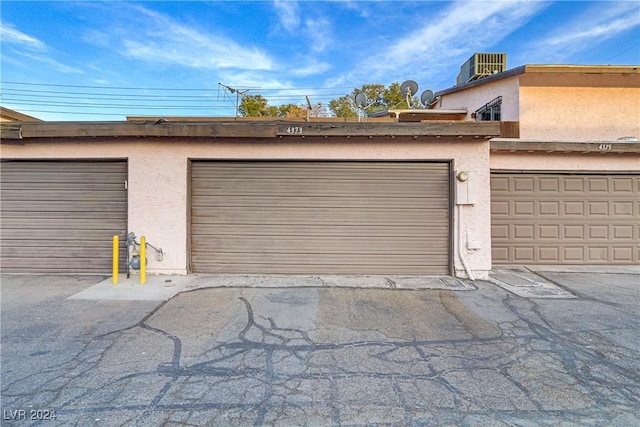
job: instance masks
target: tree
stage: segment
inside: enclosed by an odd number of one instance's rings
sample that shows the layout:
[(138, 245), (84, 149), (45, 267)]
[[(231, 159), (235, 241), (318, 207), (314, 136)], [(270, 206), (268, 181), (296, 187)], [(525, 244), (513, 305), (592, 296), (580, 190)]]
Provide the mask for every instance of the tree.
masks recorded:
[(263, 117), (296, 118), (306, 118), (307, 114), (307, 108), (304, 106), (292, 104), (285, 104), (278, 106), (269, 106), (267, 99), (260, 95), (243, 95), (239, 108), (239, 113), (244, 117)]
[(331, 112), (337, 117), (341, 117), (348, 118), (357, 117), (357, 114), (352, 96), (346, 95), (335, 99), (331, 100), (328, 105)]
[(307, 108), (299, 105), (289, 104), (285, 104), (278, 107), (278, 117), (291, 118), (306, 118), (307, 114)]
[(267, 99), (266, 99), (260, 95), (244, 95), (238, 109), (240, 114), (245, 117), (260, 117), (269, 116), (269, 113), (267, 105)]

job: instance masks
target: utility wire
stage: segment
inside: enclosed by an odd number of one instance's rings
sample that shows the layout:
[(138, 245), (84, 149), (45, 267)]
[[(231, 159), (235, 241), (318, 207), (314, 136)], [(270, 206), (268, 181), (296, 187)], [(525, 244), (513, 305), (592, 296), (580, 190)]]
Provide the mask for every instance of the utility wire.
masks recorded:
[[(45, 86), (58, 87), (81, 88), (107, 89), (126, 90), (140, 90), (163, 91), (197, 91), (214, 90), (216, 89), (194, 88), (165, 88), (143, 87), (102, 86), (78, 85), (54, 84), (7, 81), (0, 81), (0, 84), (10, 84), (30, 86)], [(338, 87), (308, 87), (286, 88), (267, 88), (243, 86), (234, 86), (233, 87), (240, 90), (263, 91), (282, 91), (305, 90), (334, 90), (343, 89), (352, 90), (355, 88), (350, 86)]]
[[(211, 100), (218, 97), (211, 95), (159, 95), (137, 94), (124, 94), (102, 93), (51, 91), (40, 91), (13, 89), (8, 89), (4, 88), (0, 90), (0, 96), (18, 96), (28, 98), (53, 98), (76, 99), (83, 99), (94, 98), (97, 100), (128, 100), (133, 99), (153, 101), (159, 100), (194, 101)], [(305, 96), (309, 96), (315, 99), (331, 99), (345, 95), (334, 93), (330, 94), (319, 94), (297, 93), (299, 94), (277, 95), (270, 95), (267, 99), (292, 99), (299, 96), (303, 101)]]
[[(17, 108), (23, 112), (103, 116), (124, 116), (132, 113), (139, 114), (149, 111), (149, 115), (168, 114), (180, 115), (185, 114), (190, 115), (189, 110), (196, 114), (210, 115), (223, 110), (230, 111), (235, 107), (229, 105), (225, 95), (221, 96), (219, 90), (208, 88), (179, 88), (104, 86), (37, 83), (10, 81), (0, 81), (0, 101), (11, 108)], [(271, 104), (282, 104), (305, 105), (305, 97), (310, 97), (314, 103), (324, 103), (351, 93), (353, 88), (347, 87), (255, 88), (238, 86), (237, 89), (272, 93), (263, 97)], [(108, 110), (119, 110), (123, 113), (108, 112)], [(346, 93), (339, 93), (340, 89), (345, 89)], [(61, 111), (57, 109), (72, 110), (78, 111)], [(159, 90), (165, 93), (152, 93)], [(102, 110), (93, 112), (90, 110)]]

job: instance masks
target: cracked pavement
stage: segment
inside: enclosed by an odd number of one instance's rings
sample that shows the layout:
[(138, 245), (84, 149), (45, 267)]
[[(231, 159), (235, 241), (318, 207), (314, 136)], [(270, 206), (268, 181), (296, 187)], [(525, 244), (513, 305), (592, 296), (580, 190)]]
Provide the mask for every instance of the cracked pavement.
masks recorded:
[(66, 299), (103, 279), (84, 276), (2, 276), (1, 349), (2, 425), (28, 425), (41, 422), (11, 418), (16, 410), (55, 410), (54, 425), (248, 425), (412, 425), (525, 426), (640, 425), (640, 275), (624, 274), (544, 272), (544, 276), (577, 296), (570, 299), (523, 298), (486, 281), (475, 281), (476, 291), (318, 288), (211, 288), (184, 292), (165, 302), (82, 300)]

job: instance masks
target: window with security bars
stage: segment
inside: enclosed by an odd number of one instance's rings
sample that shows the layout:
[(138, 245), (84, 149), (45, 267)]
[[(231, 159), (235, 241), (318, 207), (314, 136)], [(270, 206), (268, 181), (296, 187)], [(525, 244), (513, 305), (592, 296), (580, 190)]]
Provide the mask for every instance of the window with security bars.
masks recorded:
[(502, 97), (500, 96), (489, 102), (482, 107), (475, 111), (476, 120), (481, 121), (501, 121), (501, 109)]

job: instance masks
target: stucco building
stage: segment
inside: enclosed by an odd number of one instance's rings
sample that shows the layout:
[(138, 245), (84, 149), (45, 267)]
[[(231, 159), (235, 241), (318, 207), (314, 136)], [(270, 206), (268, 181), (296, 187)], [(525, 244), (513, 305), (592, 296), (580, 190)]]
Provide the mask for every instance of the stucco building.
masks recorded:
[[(436, 108), (425, 121), (411, 112), (410, 122), (370, 119), (366, 122), (211, 120), (201, 121), (141, 119), (119, 122), (18, 122), (2, 124), (1, 167), (2, 179), (1, 264), (3, 272), (110, 272), (112, 236), (134, 232), (163, 250), (162, 260), (149, 255), (149, 273), (254, 274), (363, 274), (446, 275), (485, 278), (493, 264), (631, 264), (640, 262), (640, 142), (617, 138), (640, 135), (640, 77), (635, 67), (565, 67), (527, 66), (437, 92)], [(500, 118), (478, 120), (488, 103), (501, 96)], [(582, 103), (596, 89), (598, 102)], [(606, 106), (616, 98), (620, 104)]]
[[(464, 274), (465, 267), (456, 252), (462, 244), (467, 270), (482, 278), (490, 268), (489, 138), (500, 136), (500, 123), (426, 123), (254, 122), (233, 121), (207, 122), (139, 121), (92, 123), (20, 123), (2, 126), (2, 266), (4, 271), (109, 271), (111, 235), (133, 231), (164, 251), (163, 261), (149, 257), (150, 273), (233, 273)], [(455, 172), (465, 170), (470, 178), (460, 185), (473, 185), (473, 203), (455, 208)], [(461, 230), (464, 240), (458, 239), (456, 230)], [(476, 246), (467, 249), (467, 239)]]
[(640, 240), (640, 201), (639, 184), (640, 158), (636, 155), (640, 133), (640, 72), (638, 66), (525, 65), (517, 68), (460, 84), (436, 93), (435, 109), (467, 109), (466, 121), (508, 121), (518, 124), (511, 131), (512, 138), (492, 139), (490, 160), (491, 178), (493, 263), (538, 263), (563, 264), (638, 263)]

